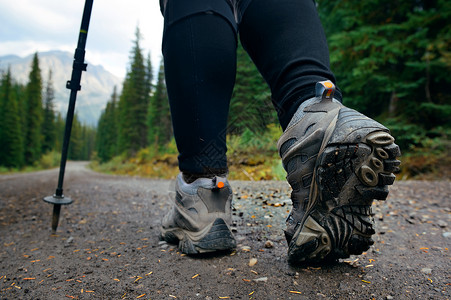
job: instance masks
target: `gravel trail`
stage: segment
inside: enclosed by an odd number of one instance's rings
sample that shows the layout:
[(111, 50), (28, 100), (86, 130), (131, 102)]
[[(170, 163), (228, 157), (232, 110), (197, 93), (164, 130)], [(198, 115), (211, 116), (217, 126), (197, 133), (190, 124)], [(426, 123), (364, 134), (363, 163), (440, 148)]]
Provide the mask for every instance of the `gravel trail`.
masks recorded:
[(0, 299), (449, 299), (451, 287), (450, 255), (451, 241), (451, 181), (399, 181), (393, 185), (388, 199), (373, 206), (376, 222), (375, 244), (368, 252), (330, 265), (291, 267), (286, 262), (287, 245), (283, 236), (284, 221), (291, 207), (289, 198), (290, 188), (285, 181), (254, 182), (231, 181), (234, 192), (234, 232), (238, 242), (236, 251), (200, 257), (191, 257), (180, 254), (174, 246), (158, 240), (159, 221), (169, 208), (168, 202), (174, 196), (172, 181), (105, 175), (88, 170), (85, 163), (71, 162), (67, 165), (64, 193), (75, 200), (72, 205), (62, 207), (60, 225), (55, 235), (51, 230), (52, 206), (40, 200), (55, 191), (58, 169), (22, 174), (0, 175)]

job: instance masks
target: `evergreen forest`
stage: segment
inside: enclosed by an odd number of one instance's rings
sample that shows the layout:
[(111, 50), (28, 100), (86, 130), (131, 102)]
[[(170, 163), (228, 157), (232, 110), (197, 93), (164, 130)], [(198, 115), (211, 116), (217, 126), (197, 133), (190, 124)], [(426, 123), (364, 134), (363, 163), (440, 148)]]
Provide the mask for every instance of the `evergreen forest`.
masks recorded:
[[(54, 103), (54, 89), (52, 79), (52, 70), (48, 70), (48, 77), (43, 80), (38, 53), (35, 53), (30, 68), (28, 82), (24, 85), (18, 83), (12, 78), (10, 69), (1, 70), (0, 91), (0, 166), (1, 170), (18, 170), (26, 168), (46, 168), (56, 166), (59, 162), (65, 125), (65, 119), (60, 114), (55, 112)], [(81, 124), (75, 114), (72, 129), (72, 136), (68, 154), (68, 158), (74, 160), (89, 160), (94, 150), (96, 132), (95, 128)]]
[[(317, 0), (318, 11), (328, 39), (331, 66), (343, 95), (344, 104), (378, 120), (390, 129), (402, 151), (402, 176), (408, 179), (430, 173), (432, 177), (450, 178), (451, 88), (451, 2), (444, 0), (406, 0), (384, 1), (377, 0), (361, 1), (352, 0), (334, 1)], [(111, 96), (99, 120), (97, 128), (86, 127), (75, 119), (69, 157), (73, 159), (93, 160), (93, 169), (108, 172), (170, 178), (177, 174), (177, 151), (173, 136), (162, 61), (154, 73), (149, 54), (145, 56), (140, 45), (140, 34), (137, 28), (130, 55), (130, 61), (122, 87), (111, 87)], [(236, 83), (230, 106), (228, 132), (228, 155), (231, 179), (282, 179), (285, 175), (278, 161), (276, 143), (281, 131), (271, 100), (270, 90), (240, 45), (237, 50), (237, 70)], [(0, 91), (0, 138), (2, 145), (0, 152), (0, 166), (18, 168), (34, 164), (47, 154), (59, 149), (61, 143), (64, 120), (53, 111), (51, 73), (43, 85), (37, 55), (30, 70), (29, 82), (25, 87), (16, 83), (7, 69), (2, 72)]]

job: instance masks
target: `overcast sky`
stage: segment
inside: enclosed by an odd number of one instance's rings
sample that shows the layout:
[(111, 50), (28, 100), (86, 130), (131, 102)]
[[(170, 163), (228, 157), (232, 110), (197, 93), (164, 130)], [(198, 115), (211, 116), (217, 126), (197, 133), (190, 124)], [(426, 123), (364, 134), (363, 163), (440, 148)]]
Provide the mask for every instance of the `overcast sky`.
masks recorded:
[[(161, 40), (163, 21), (159, 8), (159, 0), (94, 0), (86, 48), (86, 59), (90, 64), (101, 65), (117, 76), (124, 77), (129, 61), (129, 57), (133, 44), (135, 30), (138, 25), (142, 34), (141, 47), (146, 57), (150, 51), (154, 69), (157, 69), (161, 56)], [(0, 55), (14, 54), (24, 56), (37, 52), (42, 52), (52, 50), (63, 50), (73, 53), (77, 45), (78, 37), (85, 0), (65, 0), (61, 1), (49, 0), (0, 0)]]

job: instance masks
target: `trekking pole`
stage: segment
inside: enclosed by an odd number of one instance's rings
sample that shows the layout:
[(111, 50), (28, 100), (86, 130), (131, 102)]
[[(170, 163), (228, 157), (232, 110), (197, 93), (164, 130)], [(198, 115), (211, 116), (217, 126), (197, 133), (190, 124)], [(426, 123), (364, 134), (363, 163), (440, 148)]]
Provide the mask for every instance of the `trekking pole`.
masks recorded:
[(93, 0), (86, 0), (85, 3), (81, 25), (77, 47), (75, 51), (71, 80), (66, 82), (66, 88), (71, 90), (67, 115), (62, 149), (60, 166), (58, 184), (55, 194), (51, 196), (44, 197), (43, 200), (54, 205), (53, 210), (52, 227), (53, 231), (57, 230), (60, 215), (61, 205), (67, 205), (73, 203), (72, 199), (64, 196), (63, 191), (63, 184), (68, 150), (74, 114), (77, 93), (81, 88), (80, 84), (82, 71), (86, 71), (87, 64), (84, 63), (86, 42), (90, 18), (93, 4)]

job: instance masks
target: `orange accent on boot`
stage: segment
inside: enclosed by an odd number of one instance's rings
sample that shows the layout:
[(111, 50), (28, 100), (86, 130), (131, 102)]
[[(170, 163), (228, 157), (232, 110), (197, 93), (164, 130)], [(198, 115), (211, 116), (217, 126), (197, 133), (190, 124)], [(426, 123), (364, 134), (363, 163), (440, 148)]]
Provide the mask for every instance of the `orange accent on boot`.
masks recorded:
[(330, 97), (332, 93), (332, 89), (330, 89), (327, 91), (326, 98), (330, 98)]
[(219, 181), (216, 186), (218, 186), (216, 187), (220, 189), (223, 188), (225, 186), (224, 182), (220, 181)]

